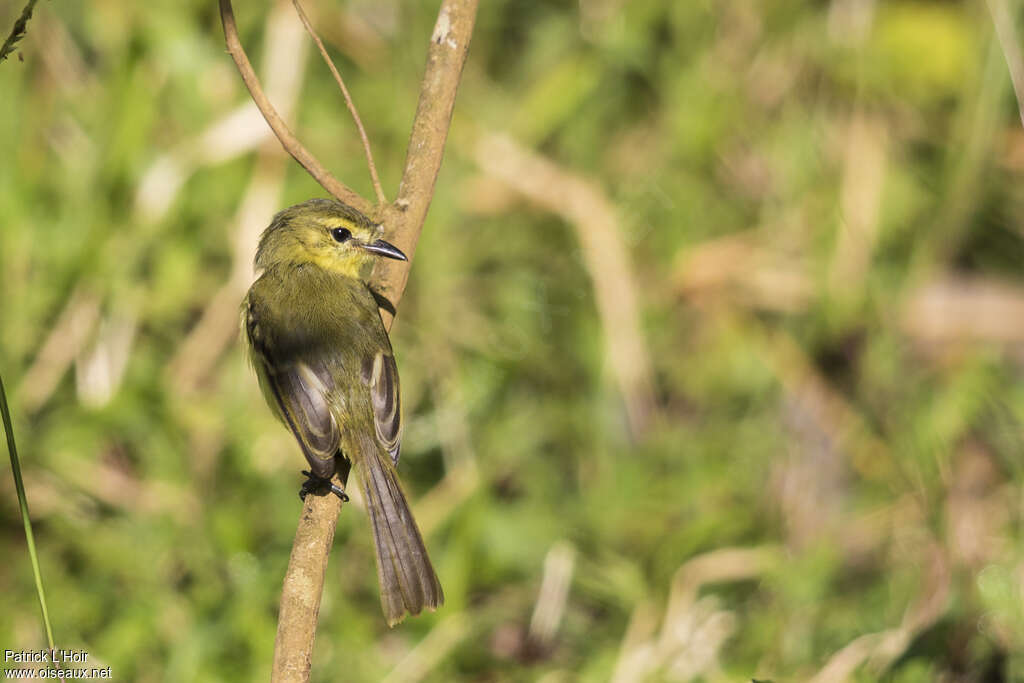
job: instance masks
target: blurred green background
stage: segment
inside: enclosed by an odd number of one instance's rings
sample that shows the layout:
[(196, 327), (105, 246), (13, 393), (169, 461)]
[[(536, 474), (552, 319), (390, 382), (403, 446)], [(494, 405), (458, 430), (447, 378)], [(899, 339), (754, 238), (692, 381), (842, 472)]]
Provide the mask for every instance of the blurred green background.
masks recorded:
[[(441, 176), (393, 333), (402, 378), (406, 426), (401, 470), (448, 598), (444, 608), (388, 631), (380, 612), (370, 533), (358, 501), (341, 512), (312, 666), (314, 681), (744, 681), (1024, 681), (1024, 277), (1024, 136), (1006, 64), (1016, 49), (1014, 3), (749, 0), (493, 0), (482, 3)], [(270, 140), (227, 55), (214, 1), (40, 2), (17, 57), (0, 64), (0, 368), (9, 387), (56, 638), (127, 681), (263, 681), (270, 670), (279, 590), (300, 508), (301, 454), (264, 404), (237, 337), (238, 304), (249, 282), (256, 237), (277, 209), (325, 193)], [(389, 198), (395, 196), (437, 2), (307, 0), (306, 8), (338, 62), (363, 116)], [(341, 180), (372, 196), (358, 139), (334, 84), (287, 3), (236, 3), (243, 42), (272, 97), (302, 139)], [(43, 647), (36, 599), (10, 474), (0, 476), (0, 649)], [(0, 29), (6, 35), (23, 3), (1, 0)], [(1008, 49), (1004, 55), (992, 21), (1002, 14)]]

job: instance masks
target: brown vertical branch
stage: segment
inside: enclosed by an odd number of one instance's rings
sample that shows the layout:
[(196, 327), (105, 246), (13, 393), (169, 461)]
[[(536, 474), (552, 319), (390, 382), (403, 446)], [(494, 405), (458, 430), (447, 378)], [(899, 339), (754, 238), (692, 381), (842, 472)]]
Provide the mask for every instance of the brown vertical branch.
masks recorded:
[[(479, 0), (443, 0), (428, 51), (427, 61), (397, 200), (374, 211), (372, 204), (338, 181), (301, 145), (275, 110), (263, 92), (239, 40), (230, 0), (220, 0), (220, 9), (228, 49), (253, 99), (284, 148), (331, 194), (342, 201), (383, 221), (387, 237), (411, 258), (424, 223), (443, 156), (459, 81), (468, 51)], [(337, 496), (307, 496), (298, 527), (283, 586), (271, 681), (305, 681), (309, 678), (312, 650), (328, 558), (341, 505)], [(374, 286), (391, 304), (391, 310), (381, 310), (385, 325), (390, 330), (393, 314), (408, 279), (408, 263), (396, 268), (381, 268), (374, 277)], [(347, 471), (335, 477), (342, 486), (347, 480)]]
[[(342, 503), (336, 495), (309, 495), (305, 499), (283, 585), (271, 678), (272, 683), (299, 681), (304, 682), (309, 680), (312, 652), (328, 560)], [(341, 478), (335, 474), (335, 482), (344, 487), (348, 477), (346, 470)]]
[[(452, 115), (456, 93), (467, 54), (479, 0), (443, 0), (428, 49), (427, 61), (409, 143), (403, 175), (395, 202), (386, 207), (381, 218), (389, 239), (409, 257), (409, 263), (391, 261), (379, 264), (375, 274), (375, 287), (396, 308), (405, 288), (414, 252), (433, 194), (435, 182), (439, 171)], [(381, 310), (385, 325), (390, 330), (394, 315), (391, 311)]]

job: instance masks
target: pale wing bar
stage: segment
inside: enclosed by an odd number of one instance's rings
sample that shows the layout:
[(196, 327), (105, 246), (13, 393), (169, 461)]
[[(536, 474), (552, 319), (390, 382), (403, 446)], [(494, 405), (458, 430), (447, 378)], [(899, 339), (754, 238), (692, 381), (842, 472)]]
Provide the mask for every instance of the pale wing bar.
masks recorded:
[(382, 351), (375, 354), (371, 362), (364, 362), (363, 378), (369, 385), (377, 438), (390, 455), (393, 463), (397, 465), (400, 456), (401, 438), (401, 409), (398, 371), (394, 356), (390, 353)]

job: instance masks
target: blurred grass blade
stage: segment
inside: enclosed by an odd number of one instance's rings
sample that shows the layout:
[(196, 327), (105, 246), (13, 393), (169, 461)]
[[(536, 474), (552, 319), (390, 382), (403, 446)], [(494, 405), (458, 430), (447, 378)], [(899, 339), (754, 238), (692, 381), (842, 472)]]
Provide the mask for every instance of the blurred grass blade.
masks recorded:
[(1021, 52), (1019, 41), (1011, 9), (1006, 0), (987, 0), (987, 4), (991, 14), (997, 37), (1005, 59), (1018, 106), (1018, 112), (1022, 125), (1024, 125), (1024, 56)]
[(16, 21), (10, 34), (0, 49), (0, 61), (6, 59), (14, 50), (18, 42), (23, 38), (26, 33), (28, 21), (30, 20), (37, 0), (29, 0), (18, 19)]
[[(2, 379), (0, 375), (0, 413), (2, 417), (20, 509), (25, 531), (28, 550), (31, 562), (45, 630), (48, 644), (51, 651), (55, 650), (54, 640), (48, 612), (29, 514), (28, 506), (16, 448), (12, 422)], [(51, 661), (51, 668), (55, 664)]]

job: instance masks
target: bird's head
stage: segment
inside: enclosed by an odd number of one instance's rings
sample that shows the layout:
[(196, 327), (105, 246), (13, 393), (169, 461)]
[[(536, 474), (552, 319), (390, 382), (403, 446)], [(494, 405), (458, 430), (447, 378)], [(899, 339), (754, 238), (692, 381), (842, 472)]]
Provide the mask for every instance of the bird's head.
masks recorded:
[(377, 256), (407, 261), (405, 254), (393, 245), (379, 237), (380, 226), (355, 209), (335, 200), (313, 199), (283, 210), (276, 215), (261, 237), (255, 260), (256, 271), (261, 271), (274, 266), (312, 264), (326, 270), (364, 279), (369, 275), (374, 260)]

